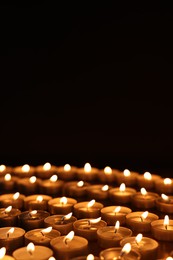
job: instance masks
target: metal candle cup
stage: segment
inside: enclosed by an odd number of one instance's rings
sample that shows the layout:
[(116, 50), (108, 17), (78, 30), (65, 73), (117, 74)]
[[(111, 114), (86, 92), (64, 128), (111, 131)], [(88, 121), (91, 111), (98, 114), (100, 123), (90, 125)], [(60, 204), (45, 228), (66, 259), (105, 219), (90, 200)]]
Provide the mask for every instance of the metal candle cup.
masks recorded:
[(64, 214), (64, 215), (69, 213), (73, 211), (73, 208), (74, 206), (77, 202), (78, 201), (72, 198), (66, 197), (60, 197), (58, 198), (54, 198), (48, 201), (48, 211), (52, 214)]
[(89, 206), (89, 203), (93, 201), (92, 200), (90, 201), (86, 201), (80, 202), (75, 204), (73, 209), (74, 213), (74, 215), (77, 219), (90, 218), (96, 218), (100, 217), (101, 211), (102, 208), (104, 207), (102, 203), (96, 202), (91, 206)]
[(10, 206), (6, 208), (0, 208), (0, 227), (13, 226), (18, 226), (18, 215), (22, 213), (21, 212), (19, 209), (13, 208), (15, 209), (11, 208), (12, 209), (8, 210)]
[(70, 181), (76, 179), (77, 171), (78, 167), (69, 165), (70, 164), (66, 164), (63, 166), (58, 166), (57, 169), (57, 174), (59, 178), (60, 179), (66, 181)]
[(139, 252), (134, 250), (135, 249), (131, 250), (130, 251), (130, 252), (126, 254), (122, 255), (122, 247), (112, 247), (114, 248), (110, 248), (102, 250), (99, 255), (100, 259), (101, 260), (113, 260), (111, 259), (118, 260), (140, 260), (141, 258), (141, 256)]
[(23, 207), (25, 196), (26, 195), (20, 194), (18, 192), (16, 193), (2, 194), (0, 197), (0, 206), (1, 208), (5, 208), (9, 206), (13, 206), (11, 207), (19, 209), (21, 210)]
[(125, 171), (121, 171), (116, 174), (116, 181), (118, 185), (122, 185), (120, 184), (123, 183), (128, 187), (134, 187), (137, 183), (137, 179), (138, 173), (133, 171), (129, 171), (128, 169), (123, 170)]
[(169, 224), (164, 224), (164, 219), (160, 219), (153, 221), (151, 224), (151, 231), (153, 235), (154, 238), (161, 241), (171, 241), (172, 243), (173, 239), (173, 220), (169, 220)]
[(131, 199), (132, 197), (136, 192), (136, 190), (132, 188), (128, 187), (126, 188), (124, 183), (123, 182), (120, 186), (120, 187), (113, 188), (109, 190), (109, 195), (110, 199), (112, 202), (117, 204), (117, 203), (121, 205), (125, 205), (126, 204), (131, 203)]
[(122, 206), (106, 206), (108, 207), (103, 207), (101, 210), (101, 216), (102, 220), (106, 221), (107, 223), (107, 225), (113, 226), (117, 220), (118, 221), (119, 221), (121, 226), (126, 224), (126, 216), (127, 214), (132, 212), (132, 210), (130, 208)]
[(62, 194), (62, 190), (64, 183), (64, 181), (60, 180), (58, 180), (58, 179), (54, 181), (54, 180), (52, 179), (57, 177), (57, 175), (52, 175), (49, 179), (41, 180), (39, 184), (39, 192), (42, 194), (49, 195), (54, 197), (57, 196), (61, 196)]
[(48, 201), (52, 199), (52, 197), (47, 195), (41, 194), (33, 194), (35, 195), (30, 195), (25, 197), (24, 202), (24, 209), (27, 210), (47, 210), (48, 208)]
[[(152, 192), (147, 192), (143, 194), (140, 192), (138, 192), (132, 196), (132, 198), (131, 202), (134, 207), (140, 209), (148, 209), (155, 208), (156, 204), (156, 199), (160, 196), (156, 193)], [(145, 191), (145, 188), (141, 188), (144, 189)]]

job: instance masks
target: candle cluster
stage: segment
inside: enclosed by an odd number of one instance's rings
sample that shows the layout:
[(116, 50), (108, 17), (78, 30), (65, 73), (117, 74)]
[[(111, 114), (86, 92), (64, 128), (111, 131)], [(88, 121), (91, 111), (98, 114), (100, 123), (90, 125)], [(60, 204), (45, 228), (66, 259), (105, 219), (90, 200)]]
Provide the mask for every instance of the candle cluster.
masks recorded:
[(169, 178), (164, 178), (157, 174), (152, 174), (148, 172), (140, 173), (126, 169), (122, 171), (107, 166), (103, 169), (96, 168), (87, 163), (82, 168), (67, 164), (63, 166), (56, 166), (46, 162), (45, 165), (31, 166), (27, 164), (20, 166), (10, 166), (0, 165), (0, 259), (4, 259), (29, 260), (33, 259), (44, 260), (52, 260), (85, 259), (89, 260), (98, 259), (110, 260), (111, 259), (140, 259), (144, 260), (150, 257), (150, 260), (162, 259), (173, 260), (173, 180)]

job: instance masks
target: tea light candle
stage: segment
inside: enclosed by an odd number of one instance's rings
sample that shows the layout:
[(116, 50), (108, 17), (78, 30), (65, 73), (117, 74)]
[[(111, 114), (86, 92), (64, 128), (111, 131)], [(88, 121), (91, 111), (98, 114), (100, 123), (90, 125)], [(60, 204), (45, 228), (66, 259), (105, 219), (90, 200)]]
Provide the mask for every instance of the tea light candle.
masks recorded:
[(109, 196), (108, 192), (110, 187), (107, 185), (98, 184), (96, 185), (91, 185), (86, 188), (87, 192), (87, 197), (90, 199), (94, 199), (98, 201), (101, 201), (106, 200), (110, 197)]
[(121, 203), (122, 205), (125, 204), (131, 203), (131, 201), (132, 195), (133, 195), (137, 192), (136, 189), (130, 187), (126, 187), (125, 183), (121, 183), (120, 187), (112, 188), (109, 190), (109, 196), (110, 200), (114, 203)]
[(12, 256), (8, 255), (6, 255), (6, 249), (7, 248), (4, 247), (0, 248), (0, 259), (3, 260), (15, 260)]
[(21, 210), (23, 207), (25, 196), (26, 195), (21, 194), (18, 192), (15, 193), (3, 194), (0, 196), (0, 206), (1, 208), (5, 208), (9, 206), (12, 206), (13, 208), (17, 208)]
[(14, 175), (20, 178), (29, 177), (33, 176), (35, 173), (35, 167), (33, 166), (27, 165), (29, 164), (25, 164), (21, 166), (17, 166), (13, 168)]
[(5, 164), (1, 164), (0, 167), (0, 176), (3, 176), (8, 173), (12, 173), (13, 169), (13, 167), (4, 165)]
[(44, 219), (49, 216), (50, 216), (50, 213), (46, 211), (40, 210), (35, 210), (31, 211), (25, 211), (18, 215), (19, 226), (20, 226), (27, 231), (32, 230), (30, 229), (43, 228), (44, 226)]
[(169, 194), (173, 193), (173, 179), (169, 178), (163, 178), (156, 180), (155, 184), (155, 188), (156, 192), (160, 193), (159, 194), (163, 193), (167, 195), (168, 194)]
[(164, 219), (160, 219), (156, 220), (151, 223), (151, 231), (154, 238), (158, 240), (165, 241), (173, 241), (173, 220), (169, 220), (169, 219), (168, 215), (165, 215)]
[(161, 212), (169, 214), (173, 214), (173, 196), (168, 196), (165, 194), (161, 194), (161, 196), (160, 197), (156, 199), (156, 208)]
[(88, 241), (92, 241), (97, 240), (97, 230), (101, 228), (106, 226), (108, 224), (105, 221), (101, 220), (101, 217), (94, 219), (84, 219), (76, 220), (73, 224), (75, 234), (82, 237), (86, 238)]
[(91, 182), (96, 180), (97, 178), (97, 176), (99, 169), (95, 167), (91, 167), (90, 163), (86, 163), (83, 168), (78, 168), (77, 171), (77, 178), (80, 180), (82, 180), (87, 182)]
[(88, 248), (88, 243), (87, 239), (84, 238), (76, 235), (74, 235), (74, 231), (70, 231), (66, 236), (62, 236), (52, 239), (50, 243), (52, 248), (54, 252), (54, 254), (57, 259), (66, 260), (82, 255), (87, 254)]
[(121, 171), (117, 173), (116, 177), (116, 181), (119, 186), (122, 183), (124, 183), (126, 186), (131, 187), (136, 185), (137, 183), (137, 179), (138, 173), (133, 171), (128, 171), (130, 170), (126, 169), (122, 172)]
[(33, 244), (36, 245), (40, 245), (50, 247), (50, 243), (51, 239), (52, 239), (61, 235), (61, 233), (57, 230), (52, 229), (52, 227), (46, 227), (48, 228), (40, 229), (34, 229), (26, 232), (24, 236), (25, 245), (27, 245), (31, 242), (35, 243)]
[(49, 179), (45, 179), (40, 182), (39, 185), (39, 191), (40, 193), (52, 196), (57, 196), (62, 195), (62, 190), (64, 183), (64, 181), (60, 180), (58, 180), (58, 176), (56, 175), (52, 175)]
[(137, 212), (132, 212), (126, 215), (126, 225), (135, 233), (140, 233), (138, 232), (145, 233), (150, 232), (151, 230), (151, 223), (154, 221), (159, 219), (159, 218), (156, 214), (148, 212), (149, 211), (135, 211)]
[(21, 193), (25, 195), (37, 194), (36, 193), (40, 190), (38, 190), (40, 179), (36, 178), (36, 176), (30, 176), (32, 177), (28, 177), (20, 178), (17, 183), (17, 190)]
[(73, 224), (77, 219), (76, 217), (72, 216), (72, 212), (71, 212), (66, 215), (53, 215), (49, 216), (44, 219), (44, 226), (47, 227), (52, 226), (54, 230), (55, 229), (58, 230), (61, 234), (62, 235), (66, 235), (71, 231), (73, 230)]
[(73, 210), (74, 214), (74, 215), (77, 219), (88, 218), (96, 218), (100, 217), (101, 213), (101, 209), (105, 206), (102, 203), (98, 202), (97, 203), (94, 199), (90, 201), (85, 201), (74, 204)]
[(106, 166), (105, 168), (98, 171), (98, 173), (97, 177), (100, 182), (106, 184), (111, 184), (111, 185), (116, 182), (116, 176), (120, 171), (116, 169), (112, 169), (110, 166)]
[(139, 188), (145, 187), (143, 188), (150, 190), (154, 190), (155, 188), (155, 182), (160, 179), (161, 179), (161, 176), (154, 174), (149, 173), (151, 172), (145, 172), (145, 173), (141, 175), (140, 173), (137, 177), (137, 184)]
[(89, 254), (86, 256), (80, 256), (72, 258), (70, 259), (73, 260), (100, 260), (100, 258), (96, 256), (93, 255), (93, 254)]
[(30, 195), (25, 197), (24, 200), (24, 209), (27, 210), (35, 210), (33, 209), (39, 210), (37, 209), (42, 210), (47, 210), (48, 208), (48, 201), (52, 199), (52, 197), (47, 195), (41, 194), (33, 194), (35, 195)]
[(57, 167), (54, 165), (52, 165), (48, 162), (47, 162), (43, 165), (39, 165), (35, 168), (36, 170), (36, 176), (41, 179), (49, 179), (52, 175), (56, 175), (57, 173)]
[(111, 259), (118, 260), (137, 260), (141, 259), (141, 256), (139, 252), (133, 249), (131, 249), (131, 247), (130, 243), (128, 243), (123, 246), (125, 247), (116, 247), (105, 249), (100, 252), (99, 256), (101, 260), (113, 260)]
[(5, 247), (8, 254), (10, 254), (16, 249), (22, 246), (23, 246), (25, 230), (21, 228), (17, 227), (1, 227), (0, 230), (0, 247)]
[(108, 248), (114, 247), (118, 247), (120, 246), (120, 242), (123, 238), (127, 237), (132, 236), (132, 231), (128, 228), (124, 227), (120, 227), (120, 222), (118, 221), (117, 220), (114, 226), (112, 226), (100, 227), (97, 231), (97, 233), (98, 243), (100, 247), (105, 249)]
[(58, 177), (62, 180), (66, 181), (70, 181), (75, 179), (77, 174), (77, 169), (79, 169), (75, 166), (71, 166), (70, 164), (66, 164), (63, 166), (59, 166), (57, 167), (57, 171)]
[(72, 210), (73, 212), (73, 207), (77, 202), (78, 201), (72, 198), (66, 197), (65, 196), (63, 197), (54, 198), (48, 201), (48, 211), (52, 214), (67, 214), (71, 212)]
[(157, 241), (151, 238), (147, 237), (143, 237), (143, 235), (139, 233), (136, 237), (132, 236), (133, 237), (127, 237), (123, 239), (120, 241), (120, 245), (123, 246), (127, 243), (130, 243), (132, 248), (140, 253), (141, 257), (142, 260), (145, 260), (150, 259), (154, 260), (157, 258), (157, 254), (159, 245)]
[(147, 192), (145, 188), (141, 188), (140, 191), (141, 192), (136, 192), (132, 197), (131, 204), (132, 202), (133, 207), (140, 209), (148, 209), (155, 208), (156, 204), (156, 199), (160, 196), (156, 193), (152, 192)]
[(102, 220), (106, 221), (108, 226), (113, 226), (117, 220), (118, 221), (120, 222), (120, 225), (126, 225), (126, 216), (127, 214), (132, 212), (132, 210), (130, 208), (122, 206), (106, 206), (108, 207), (103, 207), (101, 210), (101, 216)]
[(16, 260), (31, 260), (35, 259), (40, 260), (47, 260), (52, 256), (53, 256), (53, 250), (45, 246), (35, 245), (31, 242), (27, 245), (27, 246), (16, 249), (12, 254), (15, 259)]
[(13, 206), (9, 206), (6, 208), (0, 208), (0, 227), (11, 226), (17, 226), (18, 224), (18, 215), (22, 212), (18, 209), (14, 208), (11, 207)]
[(82, 180), (78, 181), (72, 181), (65, 183), (64, 187), (64, 191), (65, 195), (73, 198), (77, 198), (79, 201), (79, 198), (83, 199), (87, 194), (87, 190), (86, 192), (88, 186), (90, 186), (90, 183), (82, 181)]
[(19, 178), (17, 178), (13, 176), (9, 173), (6, 173), (5, 176), (1, 177), (0, 180), (0, 188), (1, 192), (5, 193), (6, 192), (12, 192), (14, 191), (16, 187), (16, 183), (18, 179)]

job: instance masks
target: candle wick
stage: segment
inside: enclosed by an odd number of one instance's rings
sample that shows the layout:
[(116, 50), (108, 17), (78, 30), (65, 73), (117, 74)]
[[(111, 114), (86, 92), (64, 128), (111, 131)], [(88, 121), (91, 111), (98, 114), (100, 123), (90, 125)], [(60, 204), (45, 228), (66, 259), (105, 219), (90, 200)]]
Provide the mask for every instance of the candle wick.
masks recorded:
[(9, 233), (8, 231), (7, 233), (7, 239), (8, 239), (10, 234)]
[(165, 229), (167, 230), (167, 225), (165, 225)]
[(43, 235), (41, 236), (45, 236), (45, 235), (41, 230), (40, 233)]
[(32, 250), (30, 250), (28, 251), (31, 256), (33, 255), (32, 252)]
[(143, 222), (143, 218), (141, 216), (141, 222)]
[(67, 243), (69, 239), (67, 237), (64, 241), (65, 245), (68, 246), (68, 243)]

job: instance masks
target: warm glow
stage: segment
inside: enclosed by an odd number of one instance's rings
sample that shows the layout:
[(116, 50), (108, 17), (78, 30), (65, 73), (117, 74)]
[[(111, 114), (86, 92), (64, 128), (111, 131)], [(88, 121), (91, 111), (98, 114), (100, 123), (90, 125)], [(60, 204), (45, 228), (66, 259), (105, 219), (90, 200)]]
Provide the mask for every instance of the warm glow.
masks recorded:
[(92, 207), (95, 203), (95, 200), (94, 199), (92, 200), (87, 204), (87, 208), (88, 208)]
[(0, 249), (0, 259), (3, 259), (6, 253), (6, 249), (7, 248), (3, 247), (1, 248)]
[(88, 163), (87, 162), (84, 166), (84, 171), (87, 172), (91, 172), (91, 165)]
[(9, 213), (12, 209), (12, 206), (8, 206), (5, 210), (5, 213)]
[(74, 231), (70, 231), (64, 238), (65, 245), (66, 243), (67, 245), (67, 242), (72, 240), (74, 236)]
[(41, 202), (43, 201), (43, 196), (39, 195), (36, 197), (36, 201), (40, 203)]
[(41, 233), (44, 234), (50, 233), (52, 231), (52, 227), (50, 227), (52, 226), (48, 227), (44, 229), (41, 230)]
[(33, 216), (37, 214), (37, 210), (34, 210), (29, 213), (32, 217)]
[(128, 177), (129, 176), (131, 175), (130, 171), (127, 169), (126, 168), (123, 172), (124, 176)]
[(152, 176), (150, 172), (145, 172), (144, 174), (144, 178), (147, 180), (151, 180), (152, 178)]
[(125, 183), (122, 183), (119, 188), (120, 191), (123, 192), (125, 191), (126, 187)]
[(52, 255), (48, 260), (56, 260)]
[(52, 182), (56, 182), (58, 180), (58, 176), (56, 175), (52, 175), (50, 178), (51, 183)]
[(123, 247), (121, 251), (123, 253), (124, 253), (128, 254), (131, 250), (131, 244), (130, 243), (126, 243)]
[(67, 204), (67, 198), (66, 197), (62, 197), (61, 199), (60, 197), (60, 204), (65, 205)]
[(111, 175), (112, 174), (112, 170), (111, 167), (107, 166), (104, 168), (104, 173), (107, 175)]
[(36, 176), (33, 176), (29, 178), (29, 182), (31, 183), (35, 183), (37, 179)]
[(71, 170), (71, 166), (69, 164), (65, 164), (64, 167), (64, 171), (70, 171)]
[(102, 217), (97, 217), (99, 218), (89, 220), (90, 224), (95, 224), (99, 222), (100, 222), (101, 218)]
[(7, 237), (9, 237), (10, 234), (14, 233), (14, 227), (13, 227), (9, 229), (7, 233)]
[(148, 215), (148, 211), (146, 211), (142, 213), (141, 216), (142, 220), (146, 219)]
[(101, 189), (103, 191), (108, 191), (109, 187), (108, 185), (104, 185)]
[(19, 198), (20, 194), (21, 193), (17, 192), (13, 195), (13, 199), (16, 200)]
[(173, 258), (170, 256), (165, 259), (167, 260), (173, 260)]
[(68, 213), (68, 214), (64, 216), (64, 219), (68, 220), (69, 219), (72, 217), (72, 212)]
[(172, 184), (172, 180), (169, 178), (165, 178), (163, 182), (165, 182), (163, 183), (167, 185), (168, 184)]
[(169, 197), (167, 195), (163, 194), (161, 194), (161, 198), (166, 201), (169, 201)]
[(121, 208), (121, 206), (117, 206), (114, 210), (114, 213), (116, 213), (120, 212)]
[(30, 166), (27, 164), (26, 164), (22, 166), (22, 172), (29, 172), (30, 170)]
[(27, 245), (27, 247), (26, 248), (28, 253), (32, 255), (33, 251), (34, 253), (35, 248), (34, 244), (31, 242)]
[(0, 172), (3, 172), (6, 168), (6, 166), (4, 165), (0, 165)]
[(11, 174), (7, 173), (4, 177), (5, 182), (6, 181), (10, 181), (11, 179)]
[(117, 231), (119, 229), (120, 225), (120, 221), (116, 221), (115, 226), (115, 230)]
[(46, 162), (43, 166), (43, 170), (46, 171), (47, 171), (51, 169), (51, 164), (47, 162), (47, 164)]
[(94, 255), (93, 254), (89, 254), (86, 258), (86, 260), (94, 260)]
[(140, 190), (142, 195), (145, 195), (143, 196), (147, 195), (147, 192), (145, 188), (141, 188)]
[(169, 225), (169, 219), (168, 215), (165, 215), (164, 220), (164, 225), (167, 230), (167, 226)]
[(135, 239), (137, 244), (139, 244), (141, 241), (143, 236), (140, 232), (136, 237)]
[(80, 181), (78, 182), (77, 183), (78, 188), (79, 187), (83, 187), (84, 185), (84, 181)]

